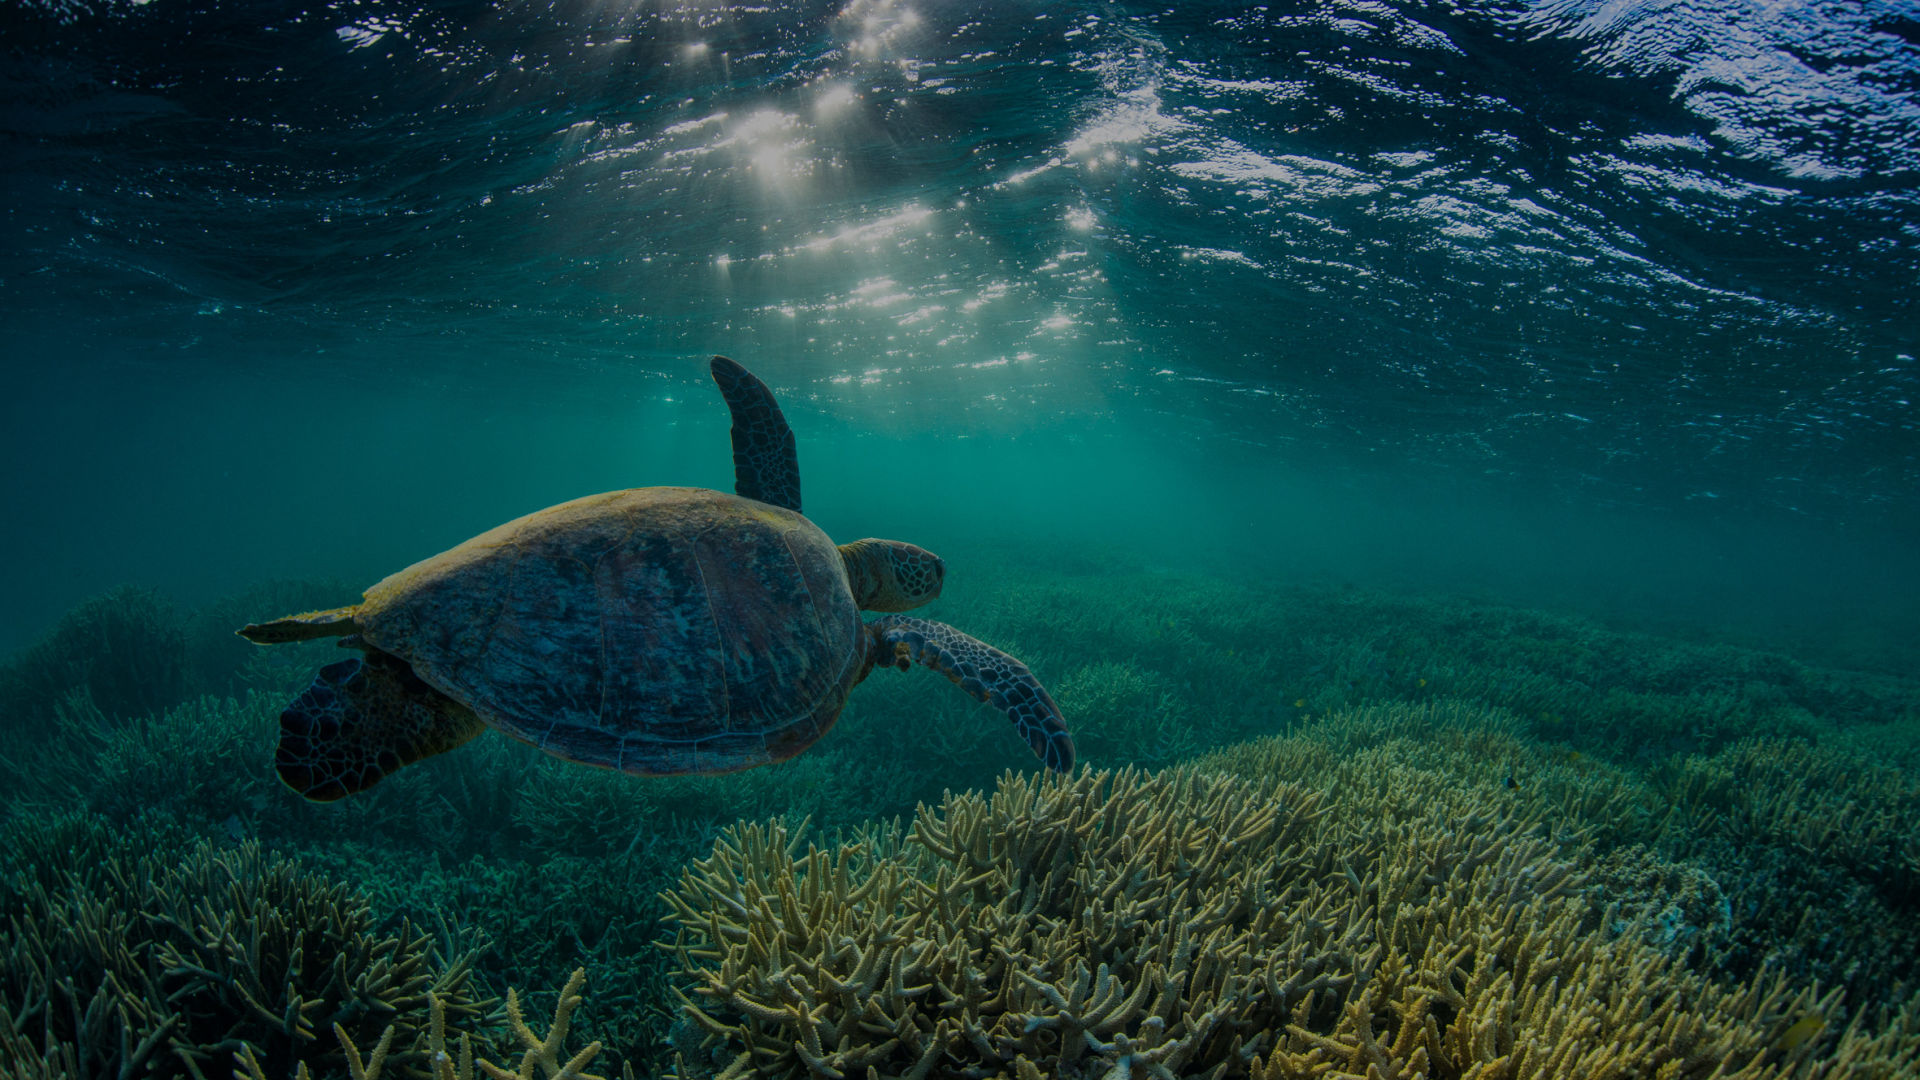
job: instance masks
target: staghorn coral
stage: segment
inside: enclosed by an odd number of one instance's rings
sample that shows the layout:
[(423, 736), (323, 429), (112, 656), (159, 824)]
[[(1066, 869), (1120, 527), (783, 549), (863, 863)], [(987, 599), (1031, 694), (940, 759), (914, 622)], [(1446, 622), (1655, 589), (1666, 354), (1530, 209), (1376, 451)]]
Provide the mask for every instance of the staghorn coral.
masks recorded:
[[(1256, 784), (1197, 773), (1084, 772), (1070, 779), (1003, 777), (993, 796), (950, 795), (937, 810), (923, 807), (908, 835), (883, 828), (829, 850), (775, 823), (731, 828), (669, 894), (688, 1016), (703, 1038), (683, 1040), (679, 1076), (1262, 1077), (1764, 1077), (1812, 1074), (1815, 1047), (1775, 1050), (1780, 1034), (1805, 1016), (1836, 1016), (1838, 995), (1769, 978), (1729, 987), (1703, 980), (1637, 934), (1614, 933), (1617, 911), (1597, 912), (1582, 892), (1581, 847), (1554, 843), (1529, 813), (1474, 792), (1451, 797), (1404, 769), (1357, 793), (1331, 798), (1288, 784)], [(1920, 1058), (1920, 1046), (1855, 1024), (1845, 1031), (1845, 1052), (1886, 1071)]]
[[(941, 601), (953, 618), (1013, 642), (1049, 672), (1061, 704), (1088, 730), (1164, 732), (1184, 750), (1292, 728), (1246, 761), (1246, 779), (1288, 778), (1320, 790), (1335, 819), (1365, 814), (1387, 797), (1404, 813), (1471, 816), (1492, 805), (1512, 820), (1596, 847), (1580, 890), (1595, 928), (1610, 905), (1618, 928), (1719, 978), (1743, 980), (1764, 962), (1831, 987), (1844, 979), (1850, 1020), (1900, 1008), (1920, 953), (1914, 906), (1873, 863), (1885, 850), (1800, 817), (1828, 791), (1861, 822), (1888, 804), (1847, 788), (1849, 771), (1822, 766), (1828, 751), (1850, 749), (1853, 760), (1920, 762), (1919, 681), (1807, 666), (1765, 652), (1618, 633), (1588, 622), (1479, 602), (1316, 587), (1293, 588), (1103, 567), (1095, 578), (967, 562), (974, 587)], [(598, 1007), (574, 1028), (638, 1064), (660, 1025), (664, 955), (645, 954), (653, 895), (680, 859), (711, 849), (711, 833), (734, 818), (808, 812), (829, 828), (939, 800), (941, 788), (984, 784), (1025, 751), (981, 735), (994, 720), (934, 681), (872, 679), (829, 738), (788, 765), (735, 776), (649, 781), (542, 764), (545, 757), (499, 737), (383, 784), (368, 802), (317, 812), (283, 796), (269, 768), (273, 712), (209, 698), (131, 723), (91, 706), (85, 685), (69, 696), (66, 748), (29, 757), (19, 739), (5, 760), (30, 782), (58, 779), (48, 805), (97, 807), (130, 825), (159, 809), (174, 833), (262, 837), (367, 888), (378, 914), (461, 932), (483, 926), (495, 939), (478, 974), (492, 985), (556, 985), (574, 965), (587, 966)], [(1730, 747), (1769, 731), (1768, 747), (1808, 746), (1778, 734), (1801, 730), (1818, 742), (1802, 784), (1791, 769), (1736, 767)], [(1104, 740), (1096, 765), (1152, 760), (1160, 750), (1129, 734)], [(227, 678), (303, 681), (335, 651), (318, 645), (315, 658)], [(1141, 684), (1175, 705), (1168, 722), (1139, 707)], [(1843, 1027), (1839, 1018), (1808, 1049), (1825, 1061)], [(1668, 815), (1685, 792), (1698, 789), (1698, 810)], [(9, 804), (28, 789), (4, 776)], [(1238, 747), (1208, 761), (1226, 770)]]
[(282, 1075), (297, 1061), (338, 1060), (315, 1035), (333, 1025), (366, 1037), (390, 1024), (409, 1038), (426, 1020), (426, 993), (433, 990), (462, 1019), (477, 1018), (487, 1005), (469, 994), (470, 958), (434, 961), (424, 939), (403, 925), (394, 933), (377, 933), (365, 902), (345, 887), (318, 879), (252, 845), (224, 852), (202, 843), (177, 861), (156, 857), (14, 878), (8, 938), (0, 953), (0, 1073), (4, 1077), (203, 1076), (224, 1073), (244, 1047)]
[(1856, 754), (1791, 740), (1746, 738), (1710, 757), (1693, 756), (1677, 764), (1665, 781), (1666, 794), (1684, 817), (1679, 830), (1690, 836), (1728, 835), (1740, 841), (1792, 847), (1814, 858), (1844, 866), (1901, 893), (1920, 893), (1920, 878), (1911, 874), (1920, 861), (1920, 784)]
[(1846, 987), (1852, 1000), (1871, 1003), (1920, 979), (1920, 784), (1847, 748), (1776, 739), (1748, 739), (1736, 743), (1711, 756), (1695, 755), (1672, 764), (1654, 779), (1674, 810), (1657, 843), (1664, 854), (1700, 866), (1718, 880), (1737, 916), (1727, 961), (1750, 966), (1763, 962)]
[(18, 750), (15, 760), (0, 759), (0, 772), (14, 806), (87, 807), (111, 821), (129, 822), (146, 815), (166, 814), (211, 836), (227, 839), (254, 837), (272, 841), (327, 842), (348, 831), (363, 837), (385, 832), (395, 847), (478, 845), (492, 840), (499, 827), (482, 811), (482, 798), (458, 798), (473, 789), (497, 793), (512, 777), (497, 773), (472, 784), (472, 773), (452, 770), (370, 794), (372, 798), (318, 815), (279, 781), (270, 764), (280, 702), (262, 693), (250, 692), (240, 699), (203, 696), (189, 699), (158, 714), (113, 722), (79, 695), (57, 712), (58, 723), (40, 745)]
[[(437, 995), (429, 994), (431, 1024), (415, 1038), (412, 1056), (425, 1064), (424, 1074), (432, 1080), (474, 1080), (476, 1063), (487, 1080), (605, 1080), (600, 1076), (585, 1071), (602, 1049), (598, 1041), (563, 1059), (573, 1015), (583, 999), (580, 993), (586, 978), (584, 970), (576, 968), (558, 996), (554, 1017), (546, 1036), (538, 1036), (522, 1017), (517, 993), (509, 989), (507, 1008), (509, 1026), (522, 1051), (518, 1067), (510, 1071), (483, 1058), (475, 1059), (472, 1032), (460, 1032), (458, 1059), (451, 1053), (447, 1038), (446, 1002)], [(352, 1080), (382, 1080), (399, 1029), (389, 1026), (364, 1058), (348, 1031), (336, 1025), (334, 1032)], [(269, 1073), (251, 1048), (241, 1049), (235, 1080), (269, 1080)], [(293, 1074), (296, 1080), (312, 1080), (309, 1066), (302, 1061)]]
[(1099, 662), (1072, 670), (1054, 689), (1079, 751), (1093, 760), (1123, 760), (1141, 763), (1168, 764), (1191, 755), (1196, 747), (1197, 737), (1181, 696), (1174, 693), (1164, 678), (1127, 663)]
[(184, 698), (189, 690), (188, 654), (177, 632), (180, 615), (173, 605), (155, 590), (122, 586), (88, 599), (65, 614), (51, 630), (0, 667), (0, 724), (15, 731), (32, 731), (77, 690), (85, 690), (93, 703), (108, 717), (118, 719), (154, 713)]
[(71, 796), (112, 819), (125, 820), (144, 812), (163, 809), (186, 821), (211, 823), (233, 818), (246, 823), (272, 823), (278, 833), (292, 827), (294, 806), (268, 768), (268, 742), (277, 725), (278, 704), (263, 694), (247, 694), (244, 699), (201, 697), (190, 699), (153, 716), (132, 719), (115, 728), (92, 762), (97, 781)]
[[(554, 1017), (546, 1037), (537, 1036), (522, 1018), (516, 992), (509, 991), (507, 1010), (510, 1027), (523, 1049), (520, 1063), (516, 1071), (511, 1073), (484, 1060), (480, 1062), (483, 1072), (493, 1080), (534, 1080), (536, 1067), (550, 1080), (602, 1080), (584, 1070), (601, 1050), (601, 1043), (593, 1042), (563, 1060), (572, 1014), (582, 1000), (579, 992), (585, 981), (585, 971), (576, 968), (558, 996)], [(443, 1026), (436, 1001), (436, 1028)]]
[(529, 985), (579, 966), (592, 980), (600, 1008), (575, 1022), (577, 1033), (605, 1044), (616, 1059), (644, 1061), (668, 1027), (667, 958), (651, 945), (658, 933), (658, 913), (644, 900), (669, 882), (677, 861), (669, 862), (652, 853), (584, 859), (558, 855), (539, 862), (470, 863), (449, 874), (436, 874), (436, 881), (472, 889), (457, 902), (440, 904), (435, 910), (458, 925), (485, 926), (498, 944), (480, 960), (479, 970), (493, 986)]
[[(1060, 672), (1091, 663), (1129, 663), (1167, 677), (1178, 690), (1203, 745), (1220, 745), (1270, 732), (1274, 715), (1323, 714), (1367, 703), (1418, 702), (1442, 693), (1512, 709), (1537, 736), (1567, 741), (1584, 752), (1645, 761), (1720, 747), (1749, 735), (1810, 736), (1830, 725), (1873, 730), (1920, 714), (1920, 683), (1912, 678), (1814, 666), (1768, 651), (1611, 629), (1586, 619), (1460, 597), (1351, 588), (1277, 585), (1183, 574), (1115, 573), (1092, 584), (1009, 566), (982, 580), (994, 583), (942, 603), (965, 603), (951, 615), (998, 637), (1020, 640), (1034, 662)], [(1890, 665), (1887, 671), (1910, 672), (1907, 663)]]
[(1290, 735), (1246, 743), (1196, 759), (1195, 767), (1311, 784), (1340, 802), (1339, 814), (1371, 813), (1378, 776), (1393, 775), (1404, 791), (1432, 801), (1496, 798), (1595, 844), (1598, 870), (1587, 889), (1598, 904), (1618, 904), (1652, 944), (1687, 957), (1713, 975), (1744, 980), (1766, 964), (1829, 985), (1843, 985), (1854, 1008), (1897, 1004), (1920, 973), (1920, 896), (1913, 888), (1913, 838), (1920, 829), (1911, 782), (1854, 754), (1789, 740), (1745, 740), (1714, 755), (1684, 757), (1652, 779), (1572, 751), (1526, 740), (1524, 724), (1510, 714), (1453, 700), (1415, 706), (1392, 704), (1345, 710), (1303, 726)]
[[(1213, 1001), (1223, 986), (1270, 980), (1273, 997), (1286, 1003), (1347, 985), (1353, 973), (1316, 957), (1346, 926), (1346, 904), (1328, 903), (1320, 918), (1275, 927), (1258, 891), (1230, 900), (1225, 877), (1275, 858), (1292, 865), (1305, 857), (1297, 839), (1313, 820), (1314, 801), (1231, 806), (1239, 792), (1195, 777), (1167, 785), (1130, 773), (1087, 774), (1065, 787), (1006, 779), (992, 801), (971, 794), (951, 797), (938, 812), (923, 810), (906, 845), (895, 826), (831, 852), (814, 847), (801, 857), (784, 824), (742, 825), (724, 832), (711, 858), (692, 864), (668, 899), (680, 928), (675, 947), (693, 983), (685, 1008), (728, 1062), (721, 1075), (858, 1074), (870, 1066), (893, 1076), (945, 1075), (969, 1062), (1000, 1070), (1062, 1067), (1144, 1053), (1177, 1068), (1196, 1056), (1237, 1048), (1241, 1022)], [(1211, 857), (1186, 872), (1209, 879), (1217, 891), (1127, 889), (1130, 874), (1162, 880), (1203, 852)], [(1212, 810), (1218, 821), (1182, 823), (1187, 803)], [(1159, 829), (1159, 843), (1137, 844), (1131, 833), (1152, 836)]]
[(143, 857), (176, 860), (192, 849), (197, 839), (167, 815), (145, 815), (130, 822), (110, 824), (96, 815), (80, 811), (51, 813), (14, 808), (0, 822), (0, 927), (41, 907), (45, 896), (59, 896), (77, 889), (96, 890), (105, 888), (119, 866), (137, 864)]
[(113, 738), (116, 725), (93, 702), (89, 688), (80, 686), (55, 703), (33, 736), (9, 741), (10, 752), (0, 756), (0, 780), (11, 806), (64, 806), (85, 798), (100, 785), (96, 759)]
[[(1228, 773), (1253, 781), (1286, 780), (1325, 790), (1332, 797), (1358, 803), (1375, 798), (1380, 778), (1391, 770), (1419, 773), (1411, 791), (1464, 808), (1490, 796), (1511, 805), (1529, 819), (1554, 822), (1562, 831), (1577, 833), (1606, 846), (1653, 841), (1660, 836), (1671, 806), (1628, 771), (1567, 748), (1530, 740), (1525, 722), (1509, 711), (1449, 697), (1418, 703), (1382, 703), (1342, 709), (1299, 725), (1290, 734), (1248, 741), (1189, 759), (1194, 768)], [(1405, 802), (1405, 792), (1392, 796)]]

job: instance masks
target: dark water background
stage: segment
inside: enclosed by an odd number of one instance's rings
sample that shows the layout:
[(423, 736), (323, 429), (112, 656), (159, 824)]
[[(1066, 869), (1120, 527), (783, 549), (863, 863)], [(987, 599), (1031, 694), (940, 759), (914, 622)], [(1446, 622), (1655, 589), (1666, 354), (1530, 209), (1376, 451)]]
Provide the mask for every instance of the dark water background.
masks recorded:
[(727, 486), (724, 414), (704, 379), (705, 354), (734, 354), (777, 387), (800, 434), (810, 512), (833, 534), (1113, 547), (1272, 580), (1325, 576), (1477, 589), (1814, 640), (1839, 625), (1910, 644), (1915, 631), (1917, 273), (1920, 269), (1920, 5), (1572, 3), (988, 4), (301, 4), (154, 1), (6, 7), (0, 335), (4, 358), (0, 648), (20, 645), (79, 598), (131, 580), (195, 601), (267, 576), (371, 578), (512, 516), (585, 492), (662, 482)]

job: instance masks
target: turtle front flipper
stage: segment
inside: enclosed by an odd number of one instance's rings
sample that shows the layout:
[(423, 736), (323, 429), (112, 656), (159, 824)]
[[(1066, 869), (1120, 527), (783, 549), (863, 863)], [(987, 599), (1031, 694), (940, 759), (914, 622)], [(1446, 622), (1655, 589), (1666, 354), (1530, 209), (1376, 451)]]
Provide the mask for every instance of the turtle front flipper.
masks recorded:
[(801, 512), (801, 497), (795, 438), (769, 388), (760, 379), (726, 356), (713, 356), (710, 370), (728, 405), (732, 421), (731, 433), (736, 471), (736, 493), (742, 497)]
[(464, 744), (486, 727), (473, 712), (426, 684), (403, 662), (384, 653), (370, 652), (365, 658), (344, 661), (322, 668), (314, 682), (283, 711), (275, 765), (283, 782), (310, 801), (327, 802), (364, 790), (399, 768)]
[(873, 665), (905, 668), (915, 662), (944, 674), (975, 699), (1001, 709), (1047, 768), (1061, 772), (1071, 771), (1075, 756), (1075, 747), (1060, 712), (1045, 689), (1022, 661), (946, 624), (897, 614), (867, 623)]

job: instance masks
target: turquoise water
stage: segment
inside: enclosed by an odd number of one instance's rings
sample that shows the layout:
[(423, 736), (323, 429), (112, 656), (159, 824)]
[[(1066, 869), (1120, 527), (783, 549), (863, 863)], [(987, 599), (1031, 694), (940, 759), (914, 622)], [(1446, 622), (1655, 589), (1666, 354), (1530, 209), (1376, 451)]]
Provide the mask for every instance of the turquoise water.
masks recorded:
[[(821, 514), (857, 530), (944, 514), (1005, 535), (1045, 528), (1132, 545), (1141, 526), (1203, 514), (1208, 549), (1276, 549), (1334, 573), (1401, 569), (1427, 579), (1522, 563), (1548, 581), (1571, 563), (1617, 587), (1684, 581), (1722, 601), (1778, 598), (1784, 622), (1912, 591), (1914, 456), (1914, 18), (1901, 4), (1788, 16), (1730, 5), (995, 7), (905, 5), (239, 8), (174, 4), (21, 6), (9, 11), (6, 328), (8, 505), (37, 527), (7, 533), (7, 641), (22, 642), (77, 598), (127, 579), (206, 597), (268, 573), (361, 578), (564, 496), (637, 484), (724, 480), (701, 359), (722, 351), (763, 372), (796, 416)], [(915, 479), (888, 481), (876, 458), (903, 459)]]
[[(1746, 1036), (1782, 1070), (1829, 1058), (1852, 1011), (1916, 1009), (1914, 941), (1823, 947), (1913, 917), (1920, 642), (1920, 311), (1920, 7), (1910, 4), (1282, 2), (1278, 4), (440, 3), (17, 2), (0, 12), (1, 224), (0, 639), (13, 770), (55, 778), (15, 789), (9, 868), (58, 876), (27, 834), (172, 852), (169, 868), (252, 841), (370, 893), (372, 919), (490, 935), (475, 998), (521, 988), (546, 1008), (577, 959), (608, 995), (588, 1030), (639, 1072), (675, 1068), (663, 1041), (676, 1021), (652, 898), (727, 825), (786, 814), (847, 831), (1032, 766), (1000, 720), (929, 676), (875, 675), (834, 733), (795, 762), (704, 787), (598, 787), (500, 739), (408, 770), (355, 809), (318, 811), (275, 787), (268, 760), (277, 710), (334, 652), (254, 653), (224, 636), (241, 623), (351, 599), (366, 583), (514, 517), (588, 493), (671, 483), (732, 490), (727, 417), (706, 360), (726, 353), (766, 379), (796, 431), (808, 516), (837, 540), (897, 536), (945, 556), (948, 592), (930, 612), (1022, 655), (1058, 697), (1092, 767), (1161, 766), (1286, 731), (1350, 763), (1365, 749), (1491, 798), (1618, 774), (1633, 803), (1686, 810), (1658, 828), (1568, 796), (1563, 823), (1592, 825), (1589, 870), (1634, 848), (1711, 881), (1727, 900), (1692, 960), (1728, 986), (1776, 968), (1847, 1002), (1769, 1006)], [(560, 932), (541, 921), (545, 858), (573, 859), (576, 888), (646, 901)], [(273, 1051), (274, 1076), (334, 1046), (324, 1026)], [(1239, 771), (1306, 784), (1333, 774), (1301, 757)], [(1492, 773), (1408, 748), (1468, 738)], [(1799, 918), (1812, 899), (1864, 913), (1817, 926)], [(1754, 808), (1790, 776), (1803, 810)], [(1911, 1051), (1914, 1029), (1862, 1022)], [(530, 776), (564, 794), (519, 801)], [(17, 886), (0, 912), (36, 911)]]

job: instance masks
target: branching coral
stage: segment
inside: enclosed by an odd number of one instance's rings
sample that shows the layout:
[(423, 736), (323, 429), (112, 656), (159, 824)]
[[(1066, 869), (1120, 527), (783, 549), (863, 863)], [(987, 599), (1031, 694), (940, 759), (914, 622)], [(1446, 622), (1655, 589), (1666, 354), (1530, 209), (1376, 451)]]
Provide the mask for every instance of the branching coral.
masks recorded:
[[(584, 1071), (602, 1049), (597, 1041), (564, 1058), (573, 1013), (583, 1000), (580, 993), (585, 981), (585, 971), (576, 968), (560, 994), (548, 1035), (539, 1037), (522, 1018), (517, 993), (509, 991), (507, 1006), (510, 1028), (522, 1051), (518, 1068), (511, 1070), (474, 1056), (472, 1032), (460, 1032), (458, 1059), (453, 1056), (447, 1037), (447, 1003), (436, 995), (429, 995), (431, 1018), (429, 1028), (417, 1034), (412, 1055), (426, 1066), (420, 1072), (431, 1080), (474, 1080), (476, 1063), (483, 1077), (494, 1080), (605, 1080), (600, 1076)], [(346, 1029), (336, 1025), (334, 1032), (352, 1080), (382, 1080), (398, 1030), (389, 1026), (364, 1057)], [(236, 1080), (270, 1080), (268, 1071), (251, 1048), (241, 1048), (234, 1073)], [(296, 1080), (313, 1080), (308, 1064), (301, 1062), (293, 1074)]]
[(1897, 771), (1850, 754), (1788, 740), (1748, 738), (1711, 757), (1686, 758), (1673, 769), (1665, 788), (1677, 809), (1686, 816), (1682, 831), (1693, 836), (1728, 835), (1743, 841), (1791, 846), (1819, 860), (1835, 862), (1901, 892), (1920, 894), (1920, 877), (1910, 876), (1909, 868), (1920, 863), (1920, 785)]
[(180, 615), (171, 603), (153, 590), (122, 586), (77, 605), (36, 642), (0, 667), (0, 725), (16, 730), (31, 730), (51, 716), (53, 709), (75, 691), (85, 689), (93, 703), (111, 718), (127, 718), (156, 712), (182, 699), (188, 692), (187, 652), (177, 632)]
[[(1638, 968), (1649, 950), (1759, 994), (1750, 1000), (1686, 991), (1660, 1022), (1707, 1045), (1736, 1029), (1774, 1065), (1886, 1061), (1920, 1031), (1904, 998), (1919, 956), (1920, 864), (1912, 791), (1861, 761), (1920, 761), (1920, 682), (1809, 667), (1769, 653), (1614, 633), (1592, 623), (1473, 602), (1116, 571), (1087, 580), (975, 568), (983, 587), (942, 601), (955, 621), (1017, 647), (1046, 676), (1096, 764), (1163, 763), (1198, 749), (1291, 727), (1291, 736), (1232, 747), (1200, 763), (1250, 784), (1227, 802), (1278, 798), (1277, 822), (1303, 812), (1299, 866), (1260, 855), (1236, 869), (1280, 916), (1267, 942), (1240, 908), (1197, 938), (1191, 926), (1233, 897), (1198, 835), (1230, 825), (1196, 789), (1156, 811), (1138, 776), (1078, 802), (1054, 788), (950, 799), (910, 829), (875, 828), (821, 856), (845, 865), (852, 910), (806, 892), (817, 868), (804, 844), (781, 860), (732, 829), (710, 861), (714, 897), (682, 882), (679, 956), (709, 1049), (684, 1047), (691, 1072), (738, 1070), (944, 1075), (1243, 1074), (1256, 1060), (1271, 1075), (1612, 1068), (1604, 1040), (1584, 1035), (1602, 989), (1685, 978)], [(584, 964), (597, 993), (572, 1030), (642, 1064), (665, 1024), (665, 953), (641, 956), (656, 912), (643, 900), (724, 821), (806, 812), (839, 829), (1027, 764), (1017, 743), (980, 737), (995, 720), (933, 682), (871, 679), (829, 739), (791, 763), (738, 776), (649, 781), (578, 769), (496, 736), (325, 812), (285, 798), (268, 766), (276, 702), (204, 698), (146, 712), (94, 701), (103, 678), (42, 684), (61, 739), (14, 747), (0, 767), (9, 802), (96, 809), (124, 828), (161, 817), (170, 866), (184, 838), (258, 835), (365, 884), (378, 912), (444, 928), (448, 943), (482, 926), (495, 942), (478, 977), (496, 985), (549, 985)], [(42, 845), (18, 828), (7, 834), (45, 895), (0, 894), (0, 920), (103, 896), (128, 909), (143, 895), (123, 853), (85, 856), (123, 869), (62, 885), (63, 833)], [(229, 634), (235, 616), (212, 609), (188, 623), (194, 674), (216, 670), (222, 687), (306, 681), (311, 661), (245, 672), (258, 655)], [(76, 976), (74, 998), (105, 1031), (147, 1032), (168, 1014), (128, 1007), (97, 965)], [(1254, 974), (1297, 960), (1330, 981), (1283, 1009)], [(1573, 967), (1525, 960), (1529, 937), (1488, 937), (1488, 925), (1548, 933)], [(410, 1014), (388, 1049), (387, 1075), (418, 1068), (419, 1018)], [(120, 612), (77, 614), (70, 624), (155, 623), (137, 597)], [(39, 1054), (47, 1018), (13, 1002), (11, 1021)], [(1765, 963), (1794, 980), (1770, 999), (1747, 981)], [(337, 1041), (316, 1018), (303, 1045), (324, 1061)], [(344, 1024), (364, 1064), (378, 1025)], [(1604, 1027), (1645, 1020), (1621, 1002), (1605, 1003)], [(1448, 934), (1482, 935), (1452, 967)], [(69, 675), (33, 654), (16, 672)], [(147, 1058), (170, 1062), (173, 1026)], [(157, 939), (164, 928), (135, 920), (124, 931)], [(1544, 866), (1560, 874), (1534, 911)], [(901, 724), (915, 724), (912, 753), (899, 753)]]
[(1342, 818), (1375, 812), (1382, 778), (1392, 778), (1396, 799), (1418, 798), (1461, 807), (1488, 797), (1595, 844), (1597, 859), (1588, 891), (1598, 904), (1618, 904), (1648, 941), (1721, 977), (1745, 979), (1765, 964), (1845, 989), (1853, 1008), (1898, 1004), (1920, 968), (1919, 875), (1920, 796), (1911, 780), (1853, 755), (1789, 740), (1742, 740), (1714, 755), (1679, 758), (1656, 783), (1577, 752), (1526, 740), (1521, 722), (1504, 711), (1442, 700), (1418, 706), (1391, 704), (1345, 710), (1281, 736), (1234, 746), (1198, 759), (1193, 765), (1251, 778), (1290, 779), (1320, 788), (1336, 801)]
[(50, 888), (43, 880), (23, 881), (0, 962), (0, 1058), (15, 1063), (14, 1076), (200, 1076), (224, 1072), (243, 1047), (283, 1076), (294, 1062), (329, 1058), (316, 1034), (336, 1025), (365, 1039), (391, 1024), (409, 1041), (425, 1020), (428, 991), (436, 992), (457, 1017), (476, 1018), (486, 1006), (469, 995), (469, 958), (434, 963), (424, 938), (404, 926), (391, 935), (376, 932), (365, 902), (342, 885), (331, 884), (251, 845), (224, 852), (203, 844), (177, 863), (154, 857), (61, 875)]
[(1836, 998), (1775, 980), (1730, 989), (1704, 981), (1591, 907), (1574, 860), (1524, 813), (1477, 795), (1448, 799), (1406, 770), (1337, 801), (1289, 784), (1254, 784), (1194, 773), (1086, 773), (1067, 780), (1005, 776), (993, 796), (950, 795), (938, 810), (923, 807), (908, 836), (799, 850), (803, 839), (777, 824), (736, 826), (669, 892), (688, 1013), (706, 1036), (678, 1075), (760, 1076), (1353, 1077), (1784, 1076), (1774, 1041), (1797, 1018), (1836, 1009)]
[(1688, 757), (1664, 771), (1660, 786), (1675, 810), (1658, 842), (1663, 852), (1704, 868), (1718, 880), (1739, 915), (1729, 960), (1749, 965), (1763, 961), (1846, 986), (1854, 1002), (1887, 1002), (1887, 992), (1920, 977), (1920, 783), (1854, 753), (1794, 741), (1753, 739), (1734, 744), (1714, 755)]
[(1128, 663), (1100, 662), (1074, 669), (1054, 689), (1080, 752), (1093, 760), (1125, 760), (1139, 763), (1168, 764), (1190, 755), (1197, 748), (1198, 738), (1181, 695), (1175, 694), (1166, 679)]
[[(1279, 859), (1290, 867), (1305, 857), (1297, 838), (1313, 819), (1312, 800), (1232, 806), (1236, 793), (1195, 778), (1165, 785), (1125, 772), (1084, 777), (1068, 788), (1006, 781), (992, 801), (965, 794), (919, 816), (908, 848), (888, 840), (797, 856), (783, 825), (744, 825), (731, 830), (669, 897), (681, 927), (679, 950), (705, 1006), (688, 1001), (689, 1014), (736, 1055), (725, 1075), (881, 1072), (921, 1077), (947, 1073), (956, 1061), (989, 1063), (998, 1070), (1137, 1058), (1174, 1068), (1237, 1045), (1246, 1023), (1219, 995), (1258, 982), (1283, 1003), (1344, 986), (1352, 974), (1316, 956), (1348, 926), (1348, 905), (1330, 899), (1311, 917), (1278, 926), (1260, 888), (1244, 893), (1223, 886), (1231, 876)], [(1205, 807), (1217, 820), (1194, 820), (1188, 808)]]

